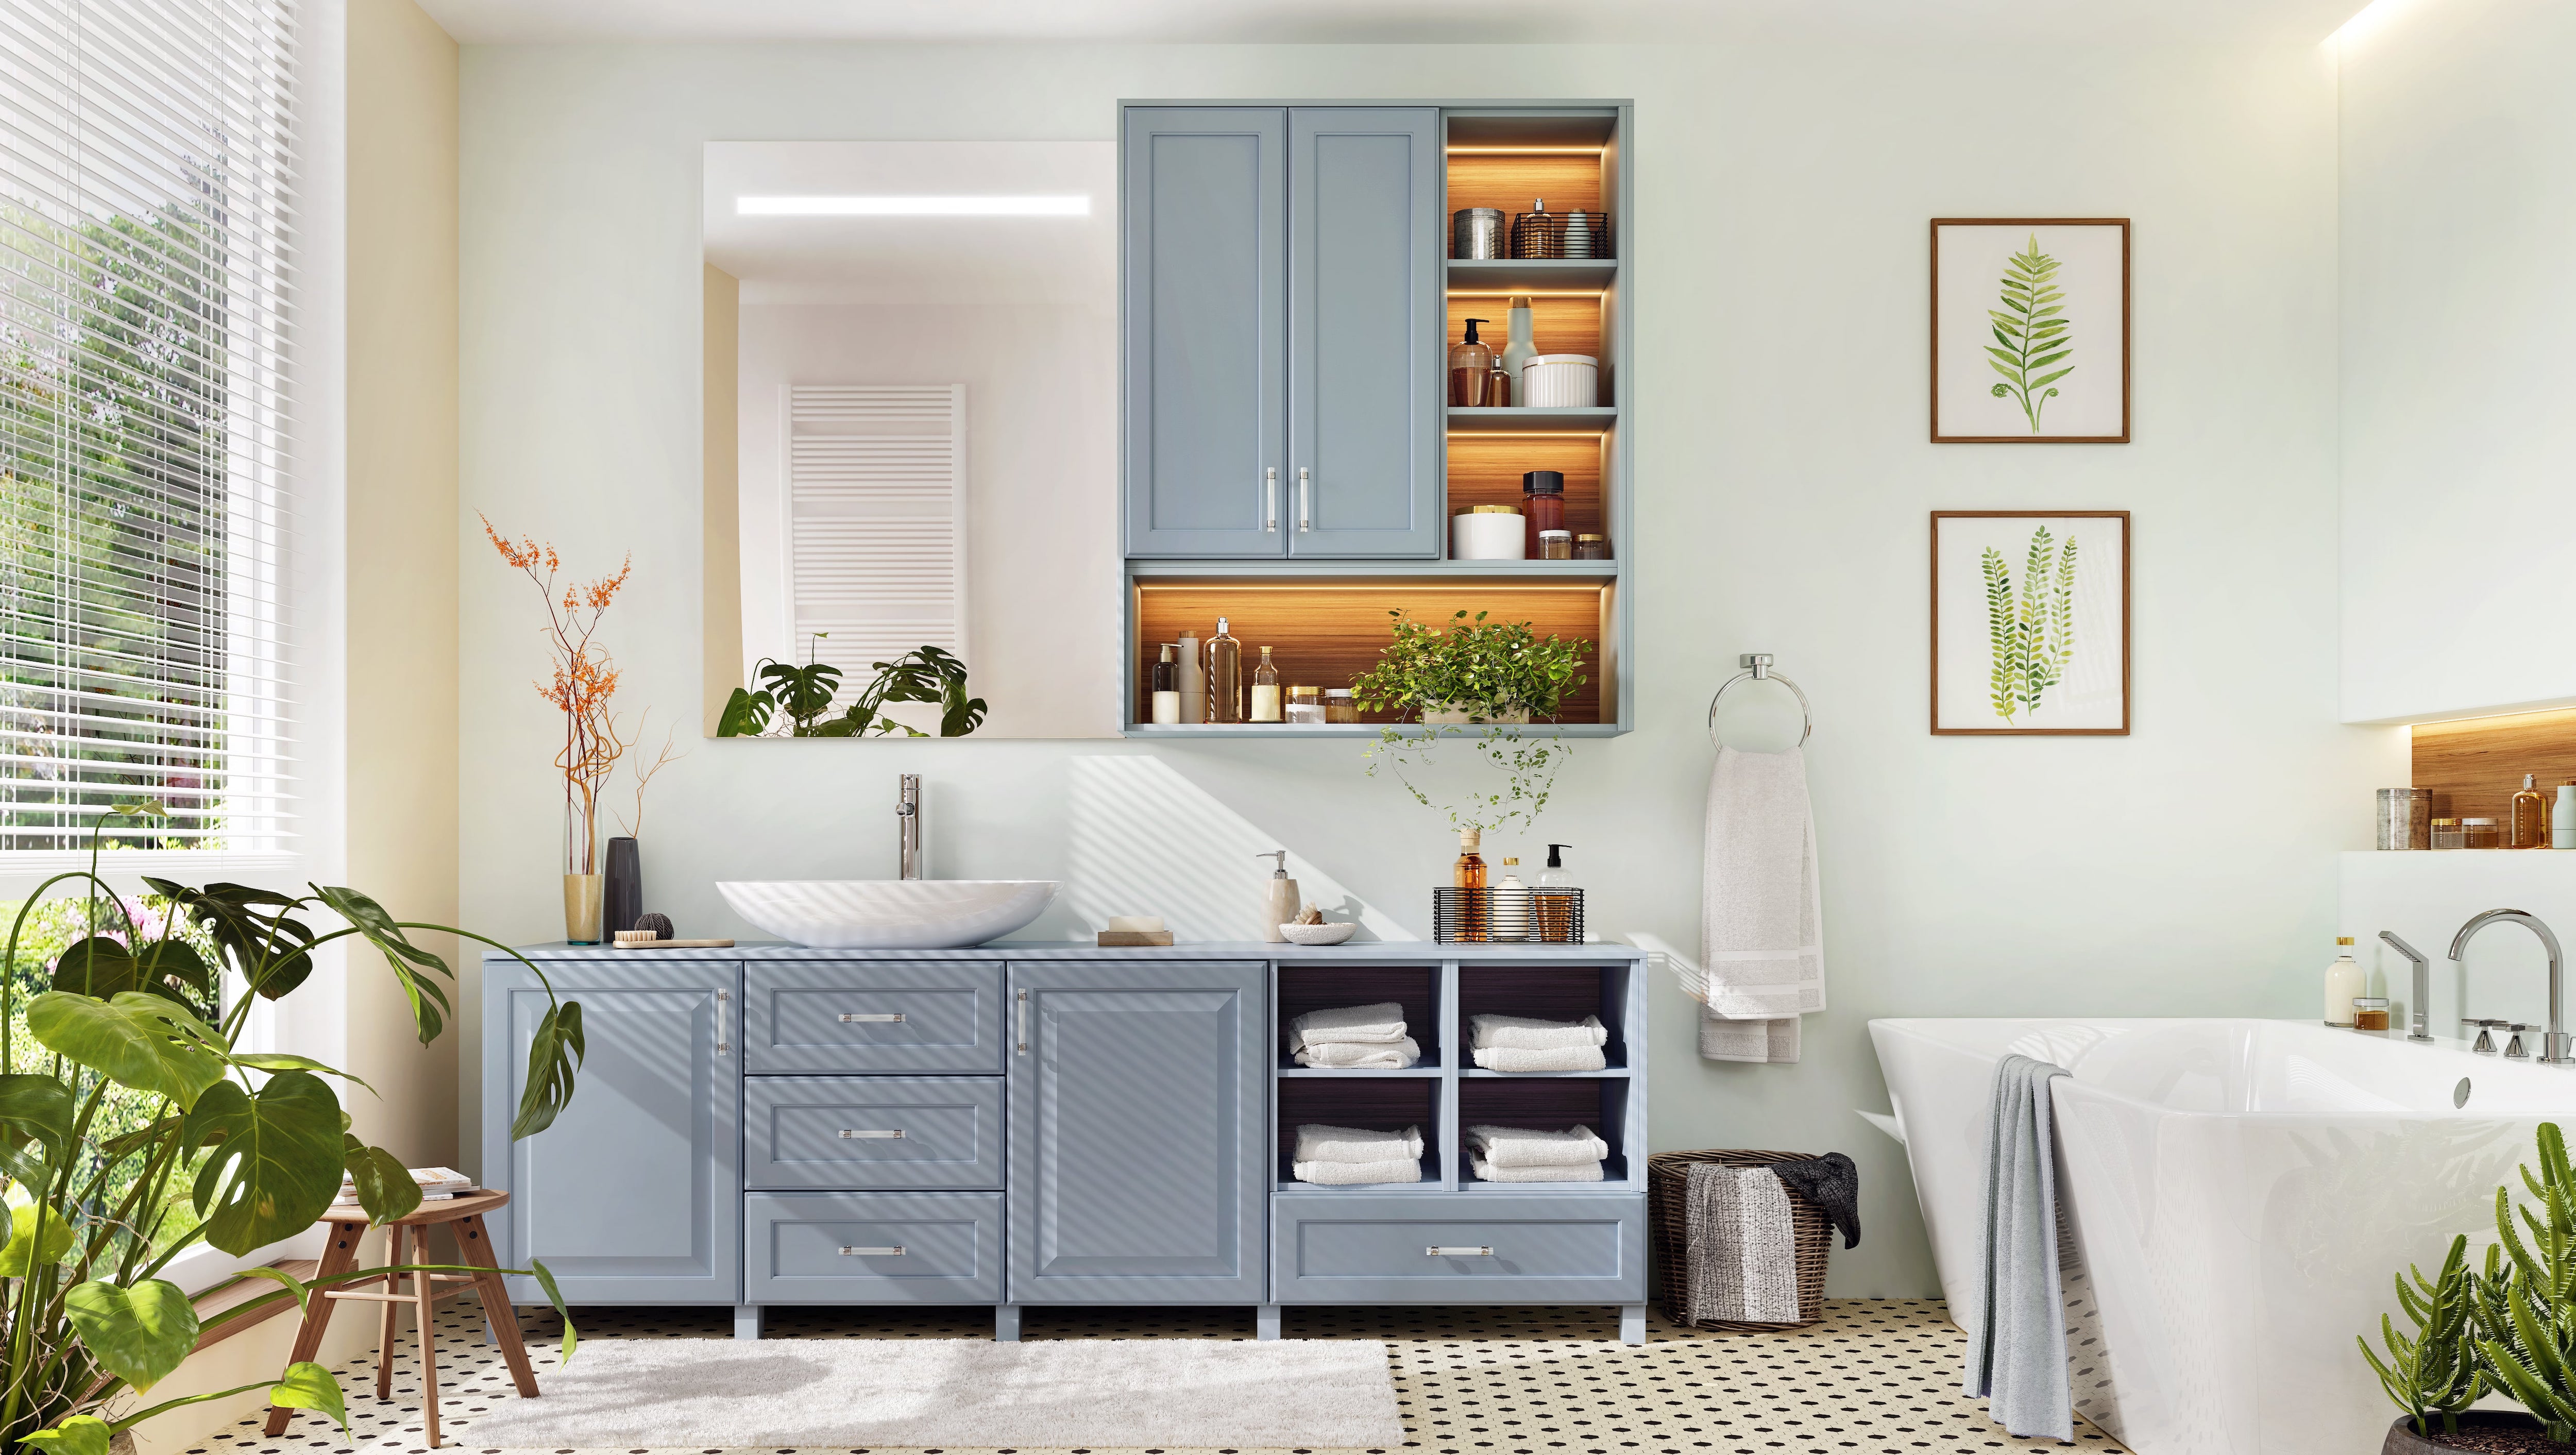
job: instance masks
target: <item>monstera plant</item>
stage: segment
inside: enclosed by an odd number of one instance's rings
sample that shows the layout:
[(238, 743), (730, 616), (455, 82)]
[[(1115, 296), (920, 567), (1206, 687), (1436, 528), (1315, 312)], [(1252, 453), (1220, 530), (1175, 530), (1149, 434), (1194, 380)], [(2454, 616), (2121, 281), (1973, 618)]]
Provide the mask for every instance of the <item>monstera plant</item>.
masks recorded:
[[(242, 1256), (323, 1220), (348, 1177), (370, 1222), (384, 1223), (417, 1209), (422, 1193), (398, 1156), (353, 1137), (334, 1082), (364, 1087), (355, 1077), (302, 1056), (244, 1049), (243, 1031), (256, 1000), (280, 1001), (311, 980), (324, 947), (345, 939), (373, 946), (404, 993), (421, 1043), (433, 1042), (447, 1024), (449, 965), (407, 935), (432, 930), (503, 949), (497, 942), (451, 927), (400, 921), (356, 889), (311, 885), (302, 896), (218, 882), (198, 888), (146, 877), (159, 912), (144, 918), (99, 875), (98, 841), (115, 821), (139, 829), (164, 816), (159, 803), (116, 804), (94, 831), (90, 867), (49, 878), (15, 916), (0, 984), (0, 1168), (11, 1213), (1, 1232), (0, 1448), (38, 1447), (58, 1455), (104, 1455), (113, 1435), (176, 1407), (266, 1388), (273, 1406), (320, 1410), (348, 1428), (341, 1390), (321, 1364), (292, 1363), (276, 1379), (147, 1405), (144, 1397), (214, 1329), (291, 1300), (304, 1307), (324, 1286), (384, 1276), (379, 1266), (307, 1282), (270, 1268), (246, 1270), (281, 1287), (201, 1323), (186, 1292), (158, 1275), (198, 1242)], [(537, 1029), (514, 1138), (547, 1127), (570, 1098), (584, 1047), (579, 1003), (553, 1002)], [(30, 913), (67, 881), (84, 899), (89, 932), (58, 955), (41, 990), (20, 986), (18, 954)], [(537, 1263), (528, 1272), (563, 1310), (552, 1276)], [(456, 1265), (403, 1264), (401, 1270), (472, 1271)], [(576, 1335), (567, 1317), (562, 1353), (572, 1354)], [(15, 1040), (21, 1016), (33, 1053)]]

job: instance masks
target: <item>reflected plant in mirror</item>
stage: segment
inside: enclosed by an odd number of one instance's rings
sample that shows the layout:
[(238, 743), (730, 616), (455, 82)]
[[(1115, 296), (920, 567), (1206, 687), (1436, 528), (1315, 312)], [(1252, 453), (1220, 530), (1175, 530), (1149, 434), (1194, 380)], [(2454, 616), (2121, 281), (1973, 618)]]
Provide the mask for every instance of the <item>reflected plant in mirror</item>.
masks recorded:
[(932, 736), (883, 713), (887, 703), (934, 703), (940, 710), (938, 737), (970, 736), (989, 710), (983, 698), (969, 696), (966, 663), (938, 646), (923, 645), (890, 662), (871, 663), (875, 676), (839, 712), (834, 711), (844, 677), (843, 669), (819, 660), (820, 643), (829, 633), (814, 633), (809, 641), (808, 662), (801, 666), (764, 659), (754, 673), (759, 685), (734, 688), (718, 723), (718, 737), (793, 737)]

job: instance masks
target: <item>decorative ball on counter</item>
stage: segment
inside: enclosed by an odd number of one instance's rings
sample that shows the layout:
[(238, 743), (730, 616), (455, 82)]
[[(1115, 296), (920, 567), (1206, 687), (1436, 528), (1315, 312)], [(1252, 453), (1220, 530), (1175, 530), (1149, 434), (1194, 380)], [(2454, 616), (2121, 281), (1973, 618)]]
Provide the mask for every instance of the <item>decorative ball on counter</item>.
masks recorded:
[(675, 927), (669, 917), (657, 912), (647, 912), (637, 917), (634, 927), (638, 931), (651, 930), (657, 940), (668, 940), (675, 937)]

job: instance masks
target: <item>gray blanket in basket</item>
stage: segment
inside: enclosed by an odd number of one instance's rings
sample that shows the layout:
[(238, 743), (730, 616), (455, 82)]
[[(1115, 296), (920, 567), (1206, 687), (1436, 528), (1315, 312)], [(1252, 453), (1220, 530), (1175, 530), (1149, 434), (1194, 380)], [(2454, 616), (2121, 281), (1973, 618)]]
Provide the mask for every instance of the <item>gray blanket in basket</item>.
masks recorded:
[(1792, 1209), (1783, 1181), (1768, 1167), (1739, 1168), (1704, 1162), (1691, 1164), (1687, 1182), (1689, 1313), (1693, 1320), (1793, 1323), (1800, 1318)]

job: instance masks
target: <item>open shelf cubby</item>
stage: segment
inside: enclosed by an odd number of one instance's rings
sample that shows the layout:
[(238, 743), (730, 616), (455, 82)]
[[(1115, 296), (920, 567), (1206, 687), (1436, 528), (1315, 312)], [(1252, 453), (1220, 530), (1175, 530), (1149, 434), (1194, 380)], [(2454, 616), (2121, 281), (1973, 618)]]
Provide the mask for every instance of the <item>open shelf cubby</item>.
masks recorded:
[[(1376, 967), (1282, 964), (1277, 971), (1277, 1021), (1281, 1034), (1277, 1063), (1283, 1077), (1325, 1079), (1369, 1076), (1437, 1078), (1443, 1066), (1445, 1040), (1440, 1015), (1440, 973), (1438, 965)], [(1286, 1043), (1288, 1028), (1297, 1017), (1312, 1011), (1361, 1006), (1389, 1001), (1402, 1006), (1407, 1032), (1419, 1045), (1422, 1056), (1415, 1067), (1400, 1071), (1364, 1071), (1301, 1067), (1290, 1056)]]
[[(1440, 1103), (1441, 1080), (1437, 1077), (1380, 1077), (1349, 1079), (1281, 1078), (1276, 1087), (1277, 1184), (1281, 1191), (1368, 1192), (1443, 1188)], [(1392, 1131), (1417, 1125), (1427, 1143), (1417, 1182), (1324, 1186), (1297, 1181), (1292, 1171), (1297, 1128), (1304, 1123)]]
[[(1458, 996), (1458, 1021), (1446, 1039), (1456, 1047), (1462, 1078), (1534, 1081), (1554, 1078), (1624, 1076), (1631, 1063), (1627, 1042), (1636, 972), (1624, 965), (1579, 966), (1470, 964), (1461, 966)], [(1591, 1072), (1501, 1072), (1475, 1067), (1472, 1051), (1472, 1016), (1492, 1014), (1574, 1022), (1587, 1015), (1599, 1015), (1609, 1037), (1603, 1048), (1606, 1070)]]
[[(1629, 1149), (1626, 1144), (1632, 1083), (1624, 1078), (1567, 1075), (1463, 1080), (1458, 1086), (1460, 1130), (1459, 1184), (1464, 1189), (1519, 1193), (1549, 1190), (1624, 1189), (1631, 1181)], [(1464, 1146), (1464, 1129), (1481, 1123), (1559, 1132), (1578, 1125), (1588, 1127), (1609, 1146), (1601, 1182), (1488, 1182), (1476, 1177)]]

